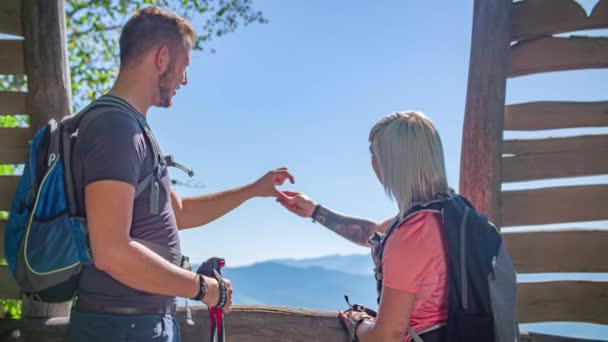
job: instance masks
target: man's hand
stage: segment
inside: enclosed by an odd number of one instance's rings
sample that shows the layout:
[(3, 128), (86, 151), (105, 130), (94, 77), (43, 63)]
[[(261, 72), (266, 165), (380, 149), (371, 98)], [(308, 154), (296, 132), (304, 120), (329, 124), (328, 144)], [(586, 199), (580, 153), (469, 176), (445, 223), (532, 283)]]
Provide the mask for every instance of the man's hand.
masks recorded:
[[(207, 285), (207, 291), (201, 301), (209, 307), (214, 307), (218, 304), (219, 300), (219, 286), (218, 281), (214, 278), (205, 276), (205, 281)], [(226, 282), (227, 300), (223, 310), (225, 313), (229, 313), (231, 311), (233, 290), (230, 280), (224, 278), (225, 284)]]
[(306, 195), (301, 193), (289, 191), (284, 191), (283, 194), (285, 194), (287, 198), (280, 198), (276, 200), (290, 211), (300, 216), (305, 217), (311, 217), (317, 204), (310, 198)]
[(276, 197), (280, 199), (286, 199), (286, 197), (283, 193), (276, 189), (276, 186), (283, 184), (286, 179), (289, 179), (292, 184), (294, 183), (294, 177), (289, 173), (287, 168), (283, 167), (278, 169), (270, 171), (251, 185), (253, 192), (253, 196), (267, 197), (272, 196)]

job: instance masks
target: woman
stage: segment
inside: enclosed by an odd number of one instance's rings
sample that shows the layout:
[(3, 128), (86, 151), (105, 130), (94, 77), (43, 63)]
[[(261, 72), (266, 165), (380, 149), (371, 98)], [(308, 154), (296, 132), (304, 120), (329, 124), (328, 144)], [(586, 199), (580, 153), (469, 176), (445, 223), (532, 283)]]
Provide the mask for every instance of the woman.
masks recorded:
[(405, 215), (412, 206), (430, 202), (448, 191), (442, 146), (439, 134), (429, 119), (421, 112), (398, 112), (383, 117), (371, 130), (369, 137), (372, 167), (388, 195), (396, 200), (400, 214), (381, 223), (342, 215), (316, 203), (306, 195), (294, 192), (284, 192), (289, 198), (281, 203), (291, 211), (303, 217), (309, 217), (349, 240), (363, 246), (370, 246), (369, 238), (375, 233), (386, 233), (393, 220), (396, 226), (384, 248), (381, 263), (382, 281), (378, 315), (373, 317), (361, 312), (341, 312), (341, 318), (351, 327), (353, 338), (363, 342), (372, 341), (420, 341), (419, 336), (425, 341), (441, 341), (445, 339), (445, 329), (443, 325), (447, 320), (447, 271), (446, 260), (441, 234), (441, 214), (431, 211), (421, 211), (409, 216)]

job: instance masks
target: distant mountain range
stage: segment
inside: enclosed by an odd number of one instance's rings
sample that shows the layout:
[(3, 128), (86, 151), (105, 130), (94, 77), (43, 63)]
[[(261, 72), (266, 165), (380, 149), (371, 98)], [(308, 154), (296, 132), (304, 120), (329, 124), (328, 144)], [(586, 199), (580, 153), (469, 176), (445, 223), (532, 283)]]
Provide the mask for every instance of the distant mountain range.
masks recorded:
[[(335, 255), (319, 258), (298, 260), (290, 259), (276, 260), (258, 263), (243, 267), (225, 268), (222, 272), (224, 276), (232, 281), (234, 288), (234, 296), (233, 300), (235, 304), (259, 304), (297, 307), (335, 311), (348, 307), (343, 296), (348, 295), (352, 303), (357, 303), (376, 308), (376, 294), (371, 257), (367, 255), (355, 255), (345, 256)], [(198, 264), (194, 264), (193, 269), (198, 268)]]

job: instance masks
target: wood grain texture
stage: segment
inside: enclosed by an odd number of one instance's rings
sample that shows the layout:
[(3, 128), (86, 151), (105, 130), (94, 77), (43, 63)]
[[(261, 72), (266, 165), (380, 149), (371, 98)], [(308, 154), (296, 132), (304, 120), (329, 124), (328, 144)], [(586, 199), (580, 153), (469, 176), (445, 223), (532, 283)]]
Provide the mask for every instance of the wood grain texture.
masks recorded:
[(604, 151), (608, 151), (608, 135), (604, 134), (598, 134), (596, 135), (587, 135), (568, 137), (558, 137), (542, 139), (516, 139), (503, 141), (503, 154), (510, 154), (514, 155), (544, 153), (566, 152), (583, 151), (593, 151), (597, 152)]
[(25, 160), (29, 144), (29, 140), (31, 137), (31, 130), (28, 128), (0, 128), (0, 164), (22, 164)]
[(550, 230), (502, 233), (503, 241), (518, 273), (581, 272), (608, 272), (608, 247), (608, 230), (592, 229), (567, 229), (554, 231)]
[(588, 151), (559, 152), (543, 153), (524, 154), (512, 156), (505, 156), (502, 160), (502, 183), (562, 178), (588, 176), (608, 174), (608, 150), (596, 150)]
[(0, 220), (0, 258), (4, 258), (5, 256), (4, 237), (5, 236), (6, 222), (5, 220)]
[(68, 65), (65, 19), (64, 1), (30, 0), (22, 0), (24, 5), (24, 30), (25, 42), (24, 47), (25, 65), (28, 76), (28, 85), (27, 102), (28, 112), (32, 115), (31, 125), (36, 131), (52, 118), (60, 120), (64, 116), (71, 114), (71, 97), (70, 72)]
[[(233, 313), (226, 315), (226, 334), (228, 342), (294, 342), (305, 341), (309, 342), (348, 341), (346, 334), (337, 319), (335, 312), (325, 312), (262, 306), (237, 306)], [(67, 326), (69, 321), (69, 317), (56, 317), (48, 319), (28, 319), (14, 320), (0, 319), (0, 336), (10, 336), (13, 331), (20, 330), (22, 339), (15, 339), (7, 338), (7, 342), (27, 341), (46, 342), (67, 342)], [(192, 310), (195, 326), (186, 325), (184, 309), (178, 309), (177, 317), (182, 333), (182, 342), (194, 342), (207, 341), (209, 337), (207, 310), (202, 307), (193, 307)], [(569, 338), (543, 334), (522, 332), (522, 342), (595, 342), (599, 340)]]
[(608, 184), (601, 184), (597, 185), (569, 186), (524, 190), (502, 191), (502, 226), (518, 226), (587, 221), (602, 220), (608, 219), (608, 212), (606, 204), (608, 203)]
[(505, 107), (504, 128), (506, 130), (526, 131), (581, 127), (599, 127), (608, 126), (608, 101), (590, 102), (570, 102), (548, 101), (543, 101), (539, 102), (531, 102), (508, 105)]
[(0, 40), (0, 74), (9, 75), (21, 75), (25, 74), (24, 43), (22, 40)]
[(26, 97), (26, 93), (24, 92), (0, 91), (0, 115), (5, 114), (27, 114)]
[(460, 192), (470, 200), (481, 211), (487, 214), (491, 220), (500, 226), (500, 196), (502, 140), (504, 117), (505, 92), (508, 64), (508, 56), (510, 49), (512, 0), (498, 0), (492, 1), (476, 0), (474, 6), (473, 26), (463, 133), (460, 170)]
[(0, 33), (2, 33), (19, 36), (23, 36), (22, 11), (22, 0), (2, 0), (0, 3)]
[(0, 265), (0, 299), (19, 299), (21, 294), (20, 291), (11, 274), (10, 271), (6, 265)]
[(10, 208), (13, 196), (17, 187), (18, 182), (20, 177), (18, 176), (0, 176), (0, 210), (10, 210)]
[(512, 78), (515, 77), (546, 72), (608, 67), (608, 38), (598, 37), (577, 37), (559, 38), (552, 37), (548, 38), (540, 38), (535, 40), (519, 42), (512, 47), (509, 59), (509, 67), (508, 76)]
[(583, 7), (575, 0), (526, 0), (513, 3), (513, 11), (512, 40), (517, 41), (545, 36), (549, 36), (554, 34), (582, 30), (604, 28), (608, 28), (608, 16), (606, 16), (608, 1), (604, 0), (600, 1), (594, 8), (590, 16), (588, 16)]
[(560, 321), (584, 322), (602, 324), (608, 324), (608, 282), (576, 281), (550, 281), (552, 282), (524, 283), (518, 284), (518, 315), (520, 323)]

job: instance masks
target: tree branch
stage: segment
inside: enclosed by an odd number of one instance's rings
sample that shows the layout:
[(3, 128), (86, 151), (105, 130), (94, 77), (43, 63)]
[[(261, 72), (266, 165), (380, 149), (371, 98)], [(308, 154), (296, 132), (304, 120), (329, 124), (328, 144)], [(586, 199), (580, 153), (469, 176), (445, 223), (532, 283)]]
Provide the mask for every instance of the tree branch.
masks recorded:
[(106, 26), (101, 29), (95, 28), (97, 27), (92, 27), (83, 31), (78, 32), (74, 32), (69, 35), (71, 39), (72, 37), (77, 38), (90, 33), (94, 31), (107, 31), (114, 30), (118, 29), (122, 27), (121, 25), (113, 25), (109, 26)]

